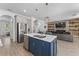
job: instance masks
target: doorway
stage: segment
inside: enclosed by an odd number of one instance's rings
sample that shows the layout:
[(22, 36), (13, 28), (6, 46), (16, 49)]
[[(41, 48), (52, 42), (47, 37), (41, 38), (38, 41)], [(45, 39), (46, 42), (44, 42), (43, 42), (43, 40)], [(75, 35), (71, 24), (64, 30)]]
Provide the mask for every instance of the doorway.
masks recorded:
[(4, 15), (0, 17), (0, 47), (5, 47), (10, 46), (13, 41), (13, 18), (12, 17), (7, 15)]

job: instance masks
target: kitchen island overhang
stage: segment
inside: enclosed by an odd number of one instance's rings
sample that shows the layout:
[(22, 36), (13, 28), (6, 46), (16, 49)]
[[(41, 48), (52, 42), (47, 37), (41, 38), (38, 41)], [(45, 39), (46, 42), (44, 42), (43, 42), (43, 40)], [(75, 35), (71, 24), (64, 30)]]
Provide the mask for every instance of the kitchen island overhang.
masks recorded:
[[(36, 33), (32, 33), (28, 34), (23, 34), (34, 38), (41, 40), (49, 42), (51, 42), (57, 38), (57, 36), (53, 35), (42, 34)], [(47, 36), (43, 38), (35, 37), (35, 35), (43, 36)]]

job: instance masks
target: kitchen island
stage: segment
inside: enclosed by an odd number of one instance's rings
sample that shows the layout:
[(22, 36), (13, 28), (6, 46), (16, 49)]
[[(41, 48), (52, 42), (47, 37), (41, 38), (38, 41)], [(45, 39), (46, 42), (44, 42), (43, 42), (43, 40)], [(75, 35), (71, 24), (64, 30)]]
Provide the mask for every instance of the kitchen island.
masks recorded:
[(56, 56), (57, 54), (57, 36), (44, 34), (35, 33), (32, 33), (28, 34), (23, 34), (28, 36), (28, 51), (30, 51), (33, 55), (38, 56)]

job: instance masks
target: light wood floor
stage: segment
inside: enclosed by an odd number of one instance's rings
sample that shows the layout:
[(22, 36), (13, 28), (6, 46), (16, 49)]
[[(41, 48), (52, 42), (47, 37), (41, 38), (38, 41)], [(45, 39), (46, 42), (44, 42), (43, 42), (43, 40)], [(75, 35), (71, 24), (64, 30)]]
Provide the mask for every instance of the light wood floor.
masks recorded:
[(23, 48), (23, 44), (12, 43), (10, 46), (6, 46), (0, 47), (0, 56), (32, 56), (32, 54)]
[[(3, 46), (0, 46), (0, 56), (32, 56), (32, 54), (28, 51), (23, 48), (23, 43), (12, 43), (10, 39), (10, 37), (5, 37), (1, 38), (1, 39)], [(1, 43), (0, 42), (0, 44), (1, 44)]]
[[(10, 41), (7, 42), (7, 40), (10, 38), (7, 38), (6, 41), (3, 42), (6, 43), (2, 46), (0, 46), (0, 56), (32, 56), (32, 54), (28, 51), (23, 48), (23, 43), (19, 44), (15, 43), (10, 43)], [(74, 38), (74, 42), (65, 42), (67, 41), (58, 40), (57, 47), (57, 55), (60, 56), (79, 56), (79, 38), (75, 39)]]
[(58, 45), (57, 48), (58, 46), (58, 51), (57, 55), (60, 56), (79, 56), (79, 38), (74, 38), (74, 41), (73, 42), (69, 42), (60, 40), (58, 40)]

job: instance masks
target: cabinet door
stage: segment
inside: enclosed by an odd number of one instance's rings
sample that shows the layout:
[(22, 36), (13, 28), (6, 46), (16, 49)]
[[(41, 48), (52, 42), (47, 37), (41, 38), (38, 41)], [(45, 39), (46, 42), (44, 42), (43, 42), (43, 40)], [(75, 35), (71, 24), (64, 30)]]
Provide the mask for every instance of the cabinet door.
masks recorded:
[(29, 37), (29, 51), (32, 52), (33, 55), (35, 52), (35, 40), (31, 37)]
[(57, 40), (56, 38), (53, 42), (53, 55), (56, 56), (57, 54)]
[(42, 45), (41, 49), (42, 47), (41, 52), (42, 52), (41, 55), (44, 56), (50, 56), (51, 54), (51, 45), (50, 47), (51, 44), (47, 42), (41, 41), (41, 47)]
[(41, 49), (40, 40), (39, 40), (35, 38), (30, 37), (29, 40), (29, 51), (33, 53), (32, 54), (36, 56), (40, 56), (41, 54)]
[(35, 51), (34, 55), (36, 56), (40, 56), (41, 54), (41, 41), (37, 39), (33, 41), (35, 41)]

